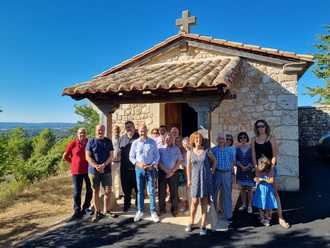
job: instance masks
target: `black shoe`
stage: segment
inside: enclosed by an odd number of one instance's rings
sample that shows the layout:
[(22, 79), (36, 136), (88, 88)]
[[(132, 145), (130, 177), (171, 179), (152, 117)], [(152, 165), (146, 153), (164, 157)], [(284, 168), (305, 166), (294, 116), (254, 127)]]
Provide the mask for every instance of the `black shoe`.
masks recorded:
[(163, 215), (167, 213), (167, 211), (162, 209), (163, 210), (159, 210), (159, 215)]
[(178, 211), (174, 210), (172, 211), (171, 212), (171, 213), (173, 217), (177, 217), (178, 213)]
[(128, 212), (128, 211), (130, 207), (128, 206), (124, 206), (123, 208), (123, 212)]
[(95, 213), (92, 219), (92, 222), (96, 223), (97, 222), (101, 219), (105, 217), (104, 216), (103, 214), (99, 212), (95, 212)]
[(232, 218), (228, 218), (227, 220), (229, 224), (232, 224), (233, 221)]
[(106, 216), (113, 218), (115, 218), (120, 217), (118, 215), (109, 211), (107, 211)]

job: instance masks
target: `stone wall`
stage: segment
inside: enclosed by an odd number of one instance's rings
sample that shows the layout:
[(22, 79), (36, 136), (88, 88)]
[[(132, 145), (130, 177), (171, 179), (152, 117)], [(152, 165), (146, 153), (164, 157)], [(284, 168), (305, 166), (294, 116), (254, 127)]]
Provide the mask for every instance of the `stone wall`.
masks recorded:
[(130, 120), (134, 122), (137, 129), (140, 124), (145, 123), (149, 129), (149, 131), (154, 127), (159, 127), (159, 104), (123, 104), (113, 113), (112, 117), (113, 125), (119, 125), (123, 133), (124, 127), (124, 123), (128, 120)]
[(299, 127), (299, 144), (303, 146), (313, 146), (317, 144), (321, 136), (325, 134), (330, 132), (330, 105), (320, 105), (313, 107), (298, 107)]
[(230, 91), (237, 95), (236, 99), (223, 101), (217, 109), (212, 113), (212, 141), (215, 141), (217, 132), (232, 133), (236, 140), (237, 134), (241, 131), (246, 131), (250, 137), (254, 137), (253, 126), (256, 120), (261, 119), (265, 119), (271, 126), (272, 133), (277, 139), (279, 152), (278, 167), (282, 188), (291, 191), (299, 190), (299, 172), (298, 149), (298, 121), (297, 98), (297, 81), (295, 75), (286, 75), (282, 73), (282, 67), (277, 67), (273, 65), (258, 63), (252, 61), (244, 60), (241, 69), (241, 78), (235, 82)]

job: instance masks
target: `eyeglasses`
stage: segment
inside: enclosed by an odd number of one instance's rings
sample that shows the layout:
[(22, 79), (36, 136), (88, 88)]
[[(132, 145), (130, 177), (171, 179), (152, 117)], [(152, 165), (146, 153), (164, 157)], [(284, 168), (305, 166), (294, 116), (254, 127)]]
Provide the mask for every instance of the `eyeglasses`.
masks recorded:
[(247, 139), (247, 136), (240, 136), (239, 139)]
[(260, 128), (265, 128), (265, 125), (258, 125), (255, 127)]
[(152, 132), (152, 134), (159, 134), (159, 132)]
[(226, 138), (227, 141), (232, 141), (234, 140), (230, 138)]

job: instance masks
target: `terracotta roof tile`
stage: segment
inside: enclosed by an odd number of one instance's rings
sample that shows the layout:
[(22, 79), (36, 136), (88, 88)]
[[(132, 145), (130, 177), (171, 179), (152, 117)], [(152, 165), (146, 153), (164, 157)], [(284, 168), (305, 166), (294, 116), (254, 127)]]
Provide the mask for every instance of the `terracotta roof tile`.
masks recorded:
[(95, 78), (90, 81), (86, 82), (64, 89), (63, 95), (81, 95), (89, 93), (113, 93), (129, 91), (161, 90), (206, 87), (215, 87), (221, 85), (226, 87), (230, 87), (239, 69), (240, 60), (238, 57), (230, 58), (216, 57), (211, 59), (194, 60), (179, 62), (169, 62), (128, 68), (102, 77)]
[(225, 46), (231, 48), (237, 48), (245, 51), (256, 52), (267, 55), (281, 57), (284, 59), (292, 59), (296, 60), (305, 61), (311, 63), (313, 62), (313, 55), (299, 54), (293, 53), (271, 48), (267, 48), (254, 45), (230, 41), (221, 39), (217, 39), (210, 36), (201, 36), (203, 35), (188, 33), (190, 34), (180, 33), (170, 37), (147, 50), (135, 56), (130, 59), (123, 62), (107, 70), (96, 76), (97, 77), (102, 77), (118, 71), (122, 69), (126, 69), (127, 66), (140, 60), (146, 57), (157, 50), (168, 45), (173, 42), (183, 39), (187, 38), (192, 39), (198, 41), (206, 42), (210, 44)]

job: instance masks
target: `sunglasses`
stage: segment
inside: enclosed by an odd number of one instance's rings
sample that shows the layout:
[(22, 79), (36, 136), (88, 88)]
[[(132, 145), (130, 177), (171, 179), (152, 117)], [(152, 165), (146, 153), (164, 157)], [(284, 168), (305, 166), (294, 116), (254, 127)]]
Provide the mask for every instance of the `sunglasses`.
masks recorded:
[(247, 136), (240, 136), (239, 139), (247, 139)]
[(265, 128), (265, 125), (258, 125), (255, 127), (260, 128)]
[(227, 141), (232, 141), (234, 140), (230, 138), (226, 138)]

